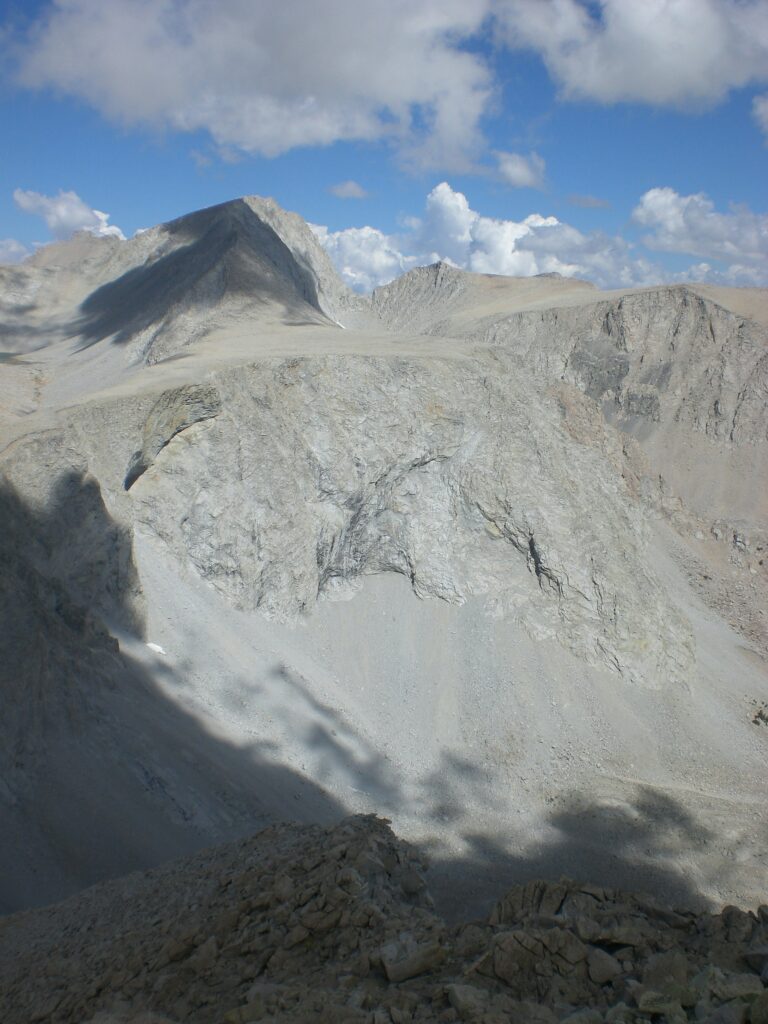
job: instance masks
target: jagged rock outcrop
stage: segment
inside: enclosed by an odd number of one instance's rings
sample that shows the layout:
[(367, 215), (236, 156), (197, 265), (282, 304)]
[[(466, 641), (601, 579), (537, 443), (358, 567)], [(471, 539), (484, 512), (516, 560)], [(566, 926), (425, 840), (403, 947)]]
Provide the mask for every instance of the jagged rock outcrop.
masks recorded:
[(153, 464), (156, 457), (176, 436), (193, 425), (215, 418), (221, 410), (221, 402), (216, 388), (209, 385), (190, 385), (164, 392), (150, 410), (144, 423), (140, 447), (134, 452), (126, 471), (124, 486), (128, 491), (142, 474)]
[(558, 275), (541, 275), (531, 278), (508, 278), (502, 276), (473, 274), (441, 261), (431, 265), (416, 268), (402, 275), (387, 285), (374, 290), (371, 297), (371, 307), (376, 317), (394, 331), (413, 332), (447, 336), (461, 336), (469, 321), (503, 310), (507, 312), (542, 304), (548, 307), (569, 300), (573, 302), (588, 300), (598, 294), (593, 285), (585, 281), (563, 278)]
[(477, 327), (485, 341), (507, 346), (538, 374), (570, 380), (599, 402), (610, 420), (629, 432), (650, 433), (656, 425), (700, 432), (715, 440), (727, 440), (737, 444), (762, 444), (767, 438), (762, 412), (768, 380), (767, 331), (762, 325), (738, 316), (681, 285), (673, 288), (654, 289), (580, 307), (514, 315), (507, 320)]
[(460, 308), (467, 289), (468, 276), (462, 271), (448, 263), (438, 262), (429, 266), (416, 268), (396, 279), (388, 285), (374, 290), (371, 297), (372, 308), (378, 317), (391, 329), (427, 333), (444, 321), (451, 311)]
[[(603, 447), (606, 424), (614, 425), (625, 438), (625, 454), (632, 462), (636, 488), (655, 513), (673, 522), (687, 548), (680, 561), (702, 598), (764, 653), (768, 650), (768, 624), (758, 610), (768, 599), (768, 568), (765, 563), (768, 492), (762, 482), (768, 474), (768, 439), (764, 422), (768, 395), (768, 328), (757, 299), (696, 285), (653, 288), (604, 295), (584, 282), (511, 279), (469, 274), (444, 264), (414, 270), (373, 294), (371, 307), (393, 331), (406, 325), (427, 335), (460, 339), (466, 345), (496, 346), (511, 365), (523, 365), (538, 380), (577, 387), (594, 406), (594, 416), (580, 416), (582, 442)], [(733, 310), (722, 306), (736, 297)], [(645, 464), (638, 478), (639, 454)], [(583, 430), (589, 418), (596, 429)]]
[[(653, 288), (605, 298), (584, 285), (581, 296), (567, 280), (557, 282), (562, 294), (553, 291), (545, 309), (528, 281), (486, 278), (440, 264), (410, 272), (374, 294), (373, 309), (395, 330), (411, 317), (415, 329), (427, 334), (461, 338), (467, 342), (498, 346), (542, 380), (562, 380), (576, 385), (599, 404), (605, 418), (644, 443), (657, 468), (697, 511), (719, 506), (723, 511), (737, 509), (763, 519), (768, 513), (765, 490), (754, 487), (754, 474), (768, 471), (765, 407), (768, 390), (768, 329), (764, 324), (729, 311), (687, 286)], [(500, 306), (494, 294), (502, 294), (510, 311), (486, 313), (483, 306)], [(737, 453), (743, 447), (749, 448), (750, 474)], [(714, 464), (702, 473), (704, 459)]]
[(260, 1021), (390, 1024), (465, 1021), (481, 1024), (512, 1020), (619, 1024), (657, 1019), (764, 1023), (768, 1016), (768, 907), (750, 913), (730, 906), (717, 915), (665, 907), (647, 897), (567, 880), (533, 882), (508, 890), (487, 919), (450, 925), (433, 911), (419, 857), (379, 819), (356, 817), (329, 829), (276, 825), (250, 838), (147, 873), (100, 886), (57, 906), (5, 919), (0, 925), (0, 1006), (5, 1024), (143, 1024), (182, 1021), (192, 1024), (243, 1024)]

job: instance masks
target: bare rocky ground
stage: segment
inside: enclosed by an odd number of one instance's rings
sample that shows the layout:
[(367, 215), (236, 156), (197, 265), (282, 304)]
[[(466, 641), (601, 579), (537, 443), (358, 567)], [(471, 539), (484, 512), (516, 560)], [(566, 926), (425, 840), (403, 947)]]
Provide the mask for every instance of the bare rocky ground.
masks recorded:
[[(582, 281), (474, 276), (441, 264), (411, 272), (366, 300), (347, 292), (303, 220), (253, 196), (159, 226), (127, 242), (81, 236), (0, 271), (0, 516), (0, 914), (8, 1020), (87, 1020), (150, 1013), (178, 1020), (271, 1019), (551, 1020), (591, 1006), (610, 1022), (658, 1017), (760, 1023), (767, 1017), (759, 991), (768, 886), (768, 565), (768, 299), (763, 291), (690, 286), (601, 293)], [(427, 905), (409, 849), (369, 817), (335, 824), (350, 814), (381, 814), (432, 863), (427, 875), (437, 911)], [(675, 914), (617, 890), (650, 892), (662, 905), (695, 908)], [(564, 875), (590, 880), (586, 886), (526, 882)], [(514, 883), (521, 886), (487, 924), (494, 901)], [(421, 968), (412, 978), (396, 974), (410, 956)]]
[(553, 1024), (561, 1019), (580, 1024), (631, 1024), (647, 1021), (764, 1024), (768, 1017), (768, 906), (750, 914), (730, 906), (715, 914), (668, 908), (650, 898), (568, 880), (529, 883), (508, 890), (486, 918), (450, 925), (433, 910), (419, 856), (375, 817), (352, 817), (331, 828), (275, 825), (244, 841), (212, 849), (154, 871), (103, 884), (54, 907), (9, 917), (0, 923), (0, 1005), (5, 1024), (90, 1022), (94, 1024), (244, 1024), (257, 1021), (398, 1024), (414, 1021)]

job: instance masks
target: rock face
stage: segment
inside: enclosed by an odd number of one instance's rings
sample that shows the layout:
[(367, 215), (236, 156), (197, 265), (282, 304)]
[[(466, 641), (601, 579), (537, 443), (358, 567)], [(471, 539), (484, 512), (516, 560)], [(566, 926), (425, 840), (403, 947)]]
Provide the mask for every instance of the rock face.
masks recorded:
[[(372, 309), (395, 332), (407, 324), (425, 335), (460, 339), (465, 345), (493, 346), (510, 365), (527, 369), (539, 383), (550, 381), (562, 402), (567, 426), (585, 444), (606, 448), (606, 423), (619, 428), (625, 458), (620, 471), (659, 515), (671, 519), (683, 536), (717, 540), (690, 574), (702, 597), (765, 654), (768, 650), (768, 627), (754, 607), (768, 600), (766, 569), (768, 492), (763, 483), (768, 473), (765, 408), (768, 391), (768, 324), (764, 294), (691, 285), (602, 294), (583, 281), (502, 278), (469, 274), (444, 264), (415, 269), (372, 295)], [(758, 590), (744, 600), (744, 575), (748, 590)], [(573, 388), (587, 398), (586, 403), (574, 398)]]
[(602, 1022), (665, 1020), (736, 1020), (761, 1024), (768, 1008), (768, 907), (750, 915), (730, 906), (717, 915), (667, 908), (646, 897), (563, 879), (555, 883), (536, 881), (508, 890), (487, 919), (450, 925), (433, 911), (419, 857), (378, 819), (356, 817), (331, 828), (274, 826), (244, 840), (150, 872), (100, 886), (55, 907), (7, 918), (0, 927), (0, 1008), (7, 1024), (54, 1024), (183, 1021), (193, 1024), (244, 1024), (259, 1021), (433, 1022), (525, 1020), (551, 1024), (559, 1020)]
[(491, 613), (512, 617), (537, 637), (555, 639), (579, 655), (646, 687), (684, 683), (691, 665), (689, 629), (646, 566), (644, 521), (600, 457), (562, 432), (558, 404), (536, 393), (534, 382), (478, 358), (459, 361), (313, 357), (218, 374), (205, 390), (165, 393), (150, 413), (141, 433), (156, 453), (152, 469), (137, 480), (137, 465), (146, 466), (147, 455), (127, 466), (135, 517), (237, 605), (289, 620), (311, 609), (320, 597), (352, 593), (366, 575), (395, 571), (409, 579), (417, 596), (461, 603), (474, 594), (487, 599)]
[[(648, 445), (657, 462), (666, 448), (673, 456), (661, 459), (664, 472), (698, 509), (727, 494), (727, 505), (764, 519), (767, 512), (765, 488), (757, 490), (737, 457), (739, 449), (749, 447), (751, 463), (759, 473), (766, 468), (765, 394), (768, 389), (768, 329), (761, 323), (733, 313), (686, 286), (667, 287), (603, 298), (586, 285), (579, 294), (569, 282), (559, 282), (564, 295), (551, 294), (552, 307), (486, 314), (482, 305), (500, 304), (488, 287), (497, 283), (440, 264), (415, 270), (373, 294), (373, 307), (384, 322), (397, 329), (411, 317), (422, 333), (448, 336), (500, 347), (532, 372), (538, 380), (561, 380), (574, 384), (597, 403), (608, 421)], [(699, 466), (697, 489), (688, 478), (691, 470), (680, 457), (683, 446), (692, 444)], [(529, 284), (521, 302), (510, 282), (507, 306), (542, 305)], [(717, 472), (703, 470), (704, 452), (717, 463)]]
[[(250, 196), (152, 228), (128, 242), (78, 237), (0, 274), (5, 359), (0, 364), (0, 499), (4, 514), (0, 691), (9, 710), (0, 723), (0, 909), (11, 910), (63, 896), (87, 884), (244, 834), (279, 818), (324, 824), (350, 810), (387, 812), (407, 836), (437, 847), (448, 873), (457, 850), (475, 850), (464, 878), (532, 877), (543, 860), (554, 875), (589, 862), (617, 883), (640, 872), (658, 891), (753, 902), (765, 888), (762, 805), (765, 781), (766, 626), (765, 429), (765, 327), (687, 287), (608, 294), (566, 279), (517, 280), (469, 275), (442, 264), (412, 272), (365, 301), (344, 288), (307, 224), (268, 201)], [(443, 956), (431, 939), (390, 936), (383, 969), (394, 985)], [(621, 957), (590, 949), (573, 966), (580, 986), (608, 984)], [(454, 978), (452, 1009), (477, 1004)]]
[(415, 268), (384, 287), (376, 288), (371, 297), (371, 307), (378, 319), (395, 331), (413, 331), (450, 337), (459, 333), (462, 325), (479, 317), (490, 317), (495, 308), (502, 308), (506, 313), (532, 305), (561, 305), (565, 302), (577, 303), (598, 297), (599, 293), (588, 282), (547, 275), (532, 278), (518, 279), (468, 273), (443, 261), (429, 266)]

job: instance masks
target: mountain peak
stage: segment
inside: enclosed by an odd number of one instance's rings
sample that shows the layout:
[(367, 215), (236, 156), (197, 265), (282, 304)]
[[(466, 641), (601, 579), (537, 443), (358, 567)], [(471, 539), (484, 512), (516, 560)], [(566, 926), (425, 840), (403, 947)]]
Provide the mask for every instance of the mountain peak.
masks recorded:
[(125, 241), (80, 233), (68, 241), (47, 247), (13, 271), (14, 289), (25, 299), (21, 319), (12, 309), (4, 310), (4, 329), (10, 351), (27, 351), (64, 338), (76, 338), (81, 348), (107, 341), (129, 346), (132, 359), (149, 362), (168, 357), (223, 323), (246, 317), (251, 328), (263, 322), (335, 324), (363, 302), (342, 283), (324, 250), (302, 217), (284, 210), (273, 200), (247, 195), (190, 213), (145, 230)]

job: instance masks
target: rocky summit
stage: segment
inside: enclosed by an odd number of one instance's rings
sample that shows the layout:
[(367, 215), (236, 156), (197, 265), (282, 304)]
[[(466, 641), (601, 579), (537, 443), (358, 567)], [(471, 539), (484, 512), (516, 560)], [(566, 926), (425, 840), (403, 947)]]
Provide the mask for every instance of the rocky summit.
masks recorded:
[(4, 1021), (73, 1021), (434, 1020), (701, 1020), (763, 1024), (764, 998), (768, 743), (768, 292), (693, 284), (602, 292), (582, 280), (473, 275), (444, 263), (415, 269), (365, 298), (347, 290), (306, 222), (265, 199), (246, 197), (146, 230), (130, 240), (81, 234), (0, 271), (0, 896)]

